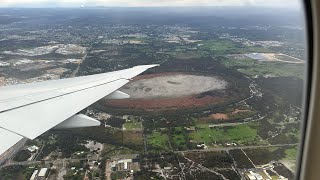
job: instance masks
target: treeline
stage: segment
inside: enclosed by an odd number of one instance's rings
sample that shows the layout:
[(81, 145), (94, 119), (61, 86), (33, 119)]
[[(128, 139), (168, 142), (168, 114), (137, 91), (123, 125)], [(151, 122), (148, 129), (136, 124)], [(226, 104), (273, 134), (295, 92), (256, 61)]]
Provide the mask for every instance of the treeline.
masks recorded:
[(28, 160), (31, 156), (31, 153), (27, 150), (22, 150), (12, 159), (15, 161), (20, 162)]

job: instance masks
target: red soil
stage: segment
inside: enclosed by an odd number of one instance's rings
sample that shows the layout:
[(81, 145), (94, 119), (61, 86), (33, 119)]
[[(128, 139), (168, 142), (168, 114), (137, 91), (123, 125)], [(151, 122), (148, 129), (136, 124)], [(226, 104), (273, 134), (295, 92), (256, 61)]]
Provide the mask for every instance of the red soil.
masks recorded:
[(232, 113), (232, 114), (236, 114), (244, 112), (251, 112), (251, 110), (247, 110), (235, 109)]
[(156, 77), (164, 76), (168, 76), (175, 75), (183, 74), (185, 73), (177, 72), (165, 72), (161, 73), (153, 74), (144, 75), (136, 76), (133, 78), (131, 79), (134, 81), (142, 79), (148, 79)]
[(218, 97), (207, 96), (200, 98), (195, 97), (197, 96), (188, 96), (186, 97), (176, 98), (172, 98), (150, 99), (138, 99), (116, 100), (108, 100), (104, 102), (105, 106), (120, 108), (129, 108), (145, 110), (147, 111), (172, 109), (185, 108), (200, 107), (212, 104), (216, 104), (220, 103), (224, 101), (224, 98)]
[(219, 119), (222, 120), (228, 120), (229, 118), (227, 114), (220, 113), (216, 113), (214, 114), (213, 114), (210, 116), (211, 118), (219, 120)]

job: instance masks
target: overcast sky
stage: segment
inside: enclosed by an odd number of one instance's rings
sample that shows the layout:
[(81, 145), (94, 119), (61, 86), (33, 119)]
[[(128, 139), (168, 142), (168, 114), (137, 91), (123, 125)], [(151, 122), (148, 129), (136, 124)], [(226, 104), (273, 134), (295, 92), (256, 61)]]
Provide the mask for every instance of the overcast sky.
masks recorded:
[(151, 7), (184, 6), (249, 6), (247, 5), (254, 6), (283, 7), (286, 8), (300, 8), (300, 0), (0, 0), (0, 7), (43, 7), (47, 6), (54, 7), (70, 7), (93, 6), (97, 6), (120, 7)]

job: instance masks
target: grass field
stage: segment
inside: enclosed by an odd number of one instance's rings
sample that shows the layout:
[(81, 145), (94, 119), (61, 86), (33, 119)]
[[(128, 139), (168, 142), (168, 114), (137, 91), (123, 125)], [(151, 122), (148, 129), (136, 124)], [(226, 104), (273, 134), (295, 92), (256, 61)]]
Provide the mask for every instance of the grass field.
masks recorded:
[(221, 51), (225, 51), (227, 49), (234, 48), (235, 44), (231, 41), (227, 40), (210, 40), (206, 41), (202, 41), (201, 44), (204, 44), (198, 49), (204, 49), (212, 51), (216, 51), (220, 52)]
[(132, 122), (127, 122), (124, 124), (123, 125), (123, 129), (126, 130), (130, 131), (131, 130), (141, 130), (142, 128), (142, 124), (141, 122), (131, 121)]
[(209, 54), (208, 52), (204, 51), (196, 51), (185, 50), (181, 51), (177, 51), (169, 52), (165, 53), (177, 59), (189, 59), (200, 58), (206, 56), (210, 55)]
[(288, 168), (293, 172), (295, 171), (296, 167), (296, 163), (298, 152), (298, 151), (297, 147), (290, 147), (292, 148), (285, 149), (285, 156), (286, 157), (282, 158), (281, 162)]
[(298, 151), (297, 147), (291, 147), (293, 148), (286, 149), (285, 152), (286, 155), (284, 159), (289, 160), (295, 161), (297, 159)]
[(202, 41), (201, 44), (204, 44), (197, 49), (201, 50), (205, 50), (213, 52), (215, 55), (228, 54), (235, 54), (253, 52), (269, 52), (271, 51), (267, 49), (262, 47), (246, 46), (234, 42), (230, 40), (222, 39), (214, 39), (216, 40), (212, 40)]
[(171, 149), (169, 147), (169, 138), (168, 134), (163, 133), (155, 131), (153, 131), (152, 134), (151, 134), (147, 137), (148, 141), (148, 145), (154, 147), (158, 149), (158, 148), (160, 149), (167, 150)]
[(251, 59), (228, 59), (221, 61), (225, 66), (230, 67), (234, 67), (238, 69), (238, 71), (251, 76), (259, 75), (286, 76), (293, 76), (298, 78), (303, 79), (303, 76), (304, 64), (291, 64), (279, 62), (261, 62)]
[(301, 60), (297, 59), (287, 55), (275, 55), (275, 59), (276, 58), (280, 60), (292, 62), (301, 62)]
[(126, 147), (113, 145), (111, 144), (104, 144), (104, 147), (102, 151), (102, 156), (107, 157), (119, 155), (128, 154), (136, 154), (141, 153), (141, 151), (130, 149)]
[(171, 133), (171, 138), (172, 144), (174, 149), (184, 150), (188, 148), (187, 147), (185, 139), (187, 135), (184, 130), (183, 127), (174, 127)]
[(124, 131), (123, 134), (123, 143), (126, 144), (142, 145), (143, 143), (143, 137), (142, 132), (136, 131)]
[(257, 135), (257, 131), (246, 124), (239, 124), (241, 125), (231, 126), (215, 127), (211, 128), (210, 129), (208, 125), (199, 125), (197, 126), (198, 130), (191, 133), (190, 136), (191, 139), (196, 142), (205, 142), (209, 147), (212, 143), (215, 144), (219, 144), (232, 143), (230, 142), (236, 143), (241, 145), (250, 144), (255, 144), (260, 143), (261, 138)]

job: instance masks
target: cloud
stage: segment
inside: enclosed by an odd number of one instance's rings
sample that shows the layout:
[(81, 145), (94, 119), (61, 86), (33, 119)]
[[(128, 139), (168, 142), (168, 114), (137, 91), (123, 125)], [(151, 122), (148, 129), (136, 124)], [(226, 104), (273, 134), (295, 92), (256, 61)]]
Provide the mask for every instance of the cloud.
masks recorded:
[(284, 7), (300, 7), (300, 0), (0, 0), (0, 6), (3, 7), (29, 6), (52, 6), (63, 7), (76, 6), (78, 7), (82, 5), (91, 6), (106, 6), (129, 7), (156, 7), (179, 6), (249, 6), (247, 5), (256, 6)]

